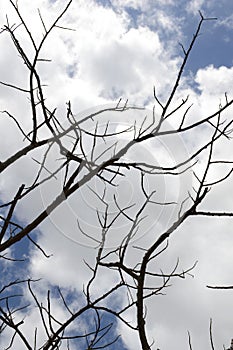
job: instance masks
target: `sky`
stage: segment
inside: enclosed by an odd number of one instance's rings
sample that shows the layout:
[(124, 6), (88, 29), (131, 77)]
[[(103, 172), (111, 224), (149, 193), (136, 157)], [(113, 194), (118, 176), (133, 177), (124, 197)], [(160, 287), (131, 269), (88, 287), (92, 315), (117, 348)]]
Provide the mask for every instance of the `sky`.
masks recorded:
[[(51, 59), (50, 63), (40, 62), (39, 69), (45, 87), (47, 103), (52, 108), (56, 107), (58, 116), (65, 125), (66, 102), (70, 100), (73, 112), (77, 119), (106, 106), (115, 106), (120, 97), (135, 106), (144, 107), (150, 117), (154, 103), (153, 90), (154, 85), (161, 102), (166, 101), (183, 58), (180, 42), (186, 49), (200, 20), (199, 9), (204, 17), (215, 18), (205, 22), (186, 67), (176, 102), (189, 95), (189, 100), (193, 105), (187, 120), (193, 122), (216, 110), (220, 103), (224, 103), (225, 93), (232, 99), (233, 73), (232, 41), (233, 37), (233, 3), (228, 0), (111, 0), (74, 0), (60, 25), (74, 30), (54, 30), (42, 50), (43, 57)], [(188, 219), (170, 240), (168, 249), (157, 259), (153, 269), (170, 273), (179, 258), (179, 271), (187, 269), (198, 261), (194, 270), (184, 279), (173, 279), (163, 295), (156, 296), (148, 301), (147, 329), (149, 338), (155, 341), (153, 349), (188, 349), (188, 331), (191, 335), (193, 349), (210, 349), (209, 322), (213, 320), (213, 336), (216, 349), (227, 348), (233, 335), (233, 322), (231, 313), (233, 290), (221, 291), (208, 289), (205, 285), (232, 285), (233, 244), (232, 219), (198, 217)], [(74, 308), (83, 302), (81, 290), (90, 277), (90, 272), (82, 260), (94, 263), (96, 251), (96, 243), (80, 233), (80, 226), (97, 239), (99, 234), (96, 208), (103, 212), (103, 208), (88, 187), (84, 187), (44, 221), (32, 236), (51, 257), (47, 258), (25, 238), (8, 252), (9, 256), (26, 259), (21, 264), (4, 260), (0, 262), (2, 285), (15, 278), (32, 278), (41, 280), (33, 285), (40, 300), (46, 300), (47, 288), (53, 289), (52, 301), (55, 314), (64, 319), (66, 315), (56, 294), (56, 286), (62, 288)], [(160, 143), (148, 142), (135, 149), (128, 157), (160, 163), (167, 161), (177, 162), (187, 156), (207, 139), (210, 130), (202, 129), (194, 136), (181, 137), (177, 135)], [(49, 26), (66, 4), (66, 0), (18, 0), (18, 6), (37, 42), (42, 38), (44, 30), (36, 9), (40, 9), (45, 25)], [(10, 167), (0, 178), (0, 200), (2, 204), (13, 198), (21, 182), (29, 185), (33, 182), (38, 165), (34, 160), (40, 155), (35, 152)], [(27, 71), (6, 33), (0, 33), (0, 40), (0, 76), (0, 80), (26, 88), (28, 83)], [(162, 176), (149, 180), (146, 185), (149, 190), (157, 189), (157, 201), (181, 201), (194, 184), (193, 173), (189, 171), (183, 175), (173, 179)], [(61, 185), (62, 178), (58, 178), (37, 190), (18, 206), (15, 219), (21, 224), (30, 222), (50, 201)], [(137, 244), (146, 245), (174, 219), (178, 209), (170, 206), (148, 208), (148, 220), (142, 224), (135, 240)], [(30, 131), (31, 119), (28, 101), (24, 94), (0, 85), (0, 111), (6, 110), (15, 115), (25, 130)], [(1, 112), (0, 125), (0, 141), (1, 159), (5, 159), (23, 145), (22, 137), (12, 121)], [(209, 210), (233, 211), (232, 188), (232, 176), (222, 184), (217, 185), (200, 208)], [(138, 185), (140, 181), (136, 172), (130, 172), (120, 183), (117, 193), (117, 197), (122, 207), (134, 202), (139, 206), (143, 199)], [(132, 113), (122, 114), (102, 114), (99, 127), (102, 131), (109, 119), (113, 130), (121, 130), (130, 126), (135, 118), (139, 122), (143, 120), (145, 112), (140, 110)], [(141, 349), (137, 335), (120, 323), (114, 323), (114, 332), (122, 334), (120, 340), (111, 349)], [(30, 339), (35, 326), (41, 327), (36, 309), (32, 307), (26, 311), (26, 319), (22, 328)], [(6, 23), (6, 13), (11, 24), (19, 22), (8, 0), (0, 0), (0, 28)], [(118, 222), (108, 242), (108, 248), (115, 247), (128, 227), (126, 222)], [(101, 283), (94, 285), (94, 295), (100, 295), (116, 278), (107, 271), (100, 276)], [(232, 143), (222, 140), (215, 156), (230, 160)], [(18, 35), (30, 57), (34, 53), (27, 36), (19, 27)], [(210, 175), (212, 180), (221, 177), (229, 168), (216, 167)], [(51, 168), (55, 167), (59, 156), (54, 148), (50, 153), (49, 164)], [(100, 194), (103, 190), (100, 180), (93, 180), (89, 185)], [(133, 265), (138, 257), (132, 247), (127, 261)], [(23, 300), (26, 304), (30, 298), (28, 291), (23, 287)], [(85, 329), (88, 318), (81, 318), (78, 328)], [(111, 189), (108, 198), (110, 209), (114, 209)], [(167, 124), (169, 128), (174, 128), (179, 116)], [(90, 152), (88, 136), (84, 141), (86, 153)], [(204, 161), (201, 157), (197, 169), (200, 173), (203, 169)], [(8, 333), (0, 341), (5, 348), (9, 337)], [(131, 134), (118, 139), (121, 144), (126, 143)], [(94, 123), (86, 123), (84, 127), (94, 130)], [(104, 144), (98, 144), (98, 153), (102, 152)], [(231, 118), (232, 109), (228, 110), (225, 118)], [(129, 312), (128, 317), (134, 321), (135, 315)], [(16, 342), (13, 349), (20, 349), (20, 343)]]

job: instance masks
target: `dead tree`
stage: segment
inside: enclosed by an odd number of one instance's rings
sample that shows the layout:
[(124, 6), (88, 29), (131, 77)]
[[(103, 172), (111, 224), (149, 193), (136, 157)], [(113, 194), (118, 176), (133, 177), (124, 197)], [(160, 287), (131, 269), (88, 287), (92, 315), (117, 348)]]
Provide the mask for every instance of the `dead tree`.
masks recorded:
[(233, 348), (233, 338), (231, 341), (231, 345), (229, 349), (227, 350), (232, 350)]
[[(42, 49), (53, 29), (66, 30), (65, 25), (59, 23), (73, 1), (69, 0), (64, 10), (48, 28), (39, 12), (44, 33), (42, 40), (37, 44), (16, 2), (9, 0), (18, 17), (19, 23), (13, 25), (8, 17), (0, 35), (9, 35), (17, 52), (28, 71), (28, 81), (26, 85), (18, 86), (4, 81), (0, 82), (5, 88), (17, 90), (18, 94), (24, 94), (30, 102), (31, 126), (30, 130), (24, 130), (19, 117), (6, 110), (1, 113), (12, 119), (23, 139), (23, 145), (6, 159), (1, 158), (0, 169), (2, 176), (19, 164), (25, 155), (30, 155), (35, 169), (33, 183), (23, 183), (16, 189), (15, 194), (9, 201), (1, 204), (1, 221), (0, 244), (1, 259), (16, 260), (14, 256), (9, 255), (9, 249), (17, 245), (19, 241), (28, 239), (46, 256), (46, 247), (41, 247), (32, 234), (48, 217), (57, 208), (75, 194), (79, 195), (82, 188), (89, 186), (103, 212), (96, 209), (96, 215), (99, 227), (99, 237), (86, 231), (78, 220), (78, 234), (93, 242), (97, 251), (94, 267), (86, 262), (91, 272), (92, 276), (83, 291), (82, 306), (73, 310), (62, 289), (58, 288), (57, 292), (64, 306), (65, 320), (58, 319), (53, 313), (51, 295), (55, 290), (49, 290), (45, 301), (39, 301), (34, 285), (41, 282), (26, 278), (1, 282), (0, 317), (1, 322), (0, 333), (9, 335), (8, 349), (13, 348), (40, 349), (46, 350), (67, 348), (79, 342), (87, 349), (109, 348), (118, 338), (111, 331), (113, 322), (103, 322), (103, 315), (108, 315), (113, 319), (123, 323), (138, 333), (142, 350), (152, 349), (152, 340), (148, 338), (146, 328), (146, 300), (164, 292), (174, 278), (184, 278), (196, 265), (179, 271), (179, 263), (168, 273), (156, 271), (154, 263), (168, 247), (168, 238), (175, 234), (187, 219), (202, 215), (217, 216), (233, 216), (232, 212), (206, 212), (199, 210), (199, 206), (205, 199), (215, 186), (231, 175), (232, 169), (223, 177), (210, 182), (208, 178), (209, 172), (216, 163), (225, 164), (224, 159), (216, 160), (213, 152), (220, 138), (230, 139), (233, 120), (229, 119), (223, 122), (224, 114), (232, 105), (233, 101), (225, 94), (225, 103), (213, 113), (200, 117), (197, 121), (189, 123), (187, 117), (190, 112), (189, 97), (177, 102), (176, 96), (183, 72), (204, 22), (211, 20), (200, 13), (200, 22), (187, 50), (182, 46), (184, 57), (173, 86), (165, 102), (161, 102), (154, 88), (155, 108), (148, 117), (146, 110), (144, 117), (139, 123), (135, 120), (132, 124), (119, 131), (104, 119), (104, 129), (100, 124), (104, 114), (113, 112), (118, 123), (121, 115), (134, 111), (143, 113), (144, 108), (131, 106), (126, 102), (118, 101), (114, 106), (96, 110), (78, 119), (72, 109), (72, 103), (68, 100), (65, 116), (59, 117), (56, 106), (51, 108), (46, 101), (46, 89), (40, 75), (39, 63), (50, 64), (41, 54)], [(133, 150), (147, 142), (159, 140), (177, 135), (181, 137), (192, 132), (194, 138), (204, 125), (209, 129), (209, 139), (200, 145), (188, 156), (172, 164), (158, 164), (136, 159), (129, 160), (127, 156)], [(190, 187), (179, 203), (172, 200), (159, 201), (156, 196), (156, 188), (148, 188), (147, 183), (152, 178), (180, 176), (190, 171), (195, 178), (194, 188)], [(58, 178), (62, 179), (60, 186), (48, 204), (27, 223), (20, 223), (17, 219), (17, 209), (21, 202), (31, 200), (31, 195), (46, 184)], [(153, 239), (138, 246), (133, 243), (143, 226), (147, 210), (150, 206), (157, 208), (173, 207), (173, 220), (160, 232), (155, 233)], [(42, 324), (43, 338), (38, 336), (39, 330), (35, 327), (33, 340), (27, 338), (21, 327), (27, 320), (27, 306), (20, 303), (20, 285), (27, 285)], [(116, 194), (116, 186), (122, 178), (127, 177), (129, 173), (137, 174), (140, 203), (133, 203), (123, 206)], [(118, 278), (102, 295), (96, 296), (93, 287), (99, 283), (99, 273), (106, 270)], [(108, 239), (117, 227), (119, 220), (124, 221), (126, 229), (119, 244), (109, 251)], [(26, 33), (33, 50), (33, 56), (29, 55), (18, 37), (19, 29)], [(206, 161), (205, 169), (198, 174), (195, 169), (198, 158), (204, 156)], [(125, 295), (122, 305), (110, 306), (109, 300), (118, 295)], [(85, 331), (79, 329), (79, 321), (86, 317), (92, 320)], [(135, 310), (136, 316), (134, 323), (130, 323), (125, 316), (130, 309)], [(176, 128), (170, 128), (168, 121), (175, 116), (179, 116)], [(92, 179), (96, 179), (102, 184), (99, 190), (91, 186)], [(128, 258), (136, 250), (138, 260), (130, 264)], [(51, 158), (55, 154), (58, 162), (51, 164)], [(118, 140), (122, 135), (127, 137), (123, 144)], [(107, 197), (111, 193), (111, 206)]]

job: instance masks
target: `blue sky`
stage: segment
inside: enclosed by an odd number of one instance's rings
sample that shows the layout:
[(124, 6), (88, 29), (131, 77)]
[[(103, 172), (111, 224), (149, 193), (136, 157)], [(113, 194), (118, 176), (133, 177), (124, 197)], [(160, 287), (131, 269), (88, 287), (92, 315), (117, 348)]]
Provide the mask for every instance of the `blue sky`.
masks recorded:
[[(63, 118), (67, 101), (71, 100), (74, 112), (78, 119), (94, 108), (114, 102), (119, 98), (129, 99), (130, 103), (143, 106), (150, 110), (154, 103), (153, 85), (163, 101), (167, 99), (182, 60), (181, 42), (186, 49), (200, 19), (199, 10), (207, 17), (217, 17), (217, 20), (205, 22), (185, 70), (183, 83), (178, 92), (177, 101), (190, 94), (190, 102), (194, 104), (190, 117), (190, 122), (217, 108), (226, 91), (232, 97), (233, 75), (232, 41), (233, 37), (233, 2), (226, 0), (183, 0), (179, 1), (171, 0), (98, 0), (75, 1), (61, 23), (77, 31), (55, 31), (44, 48), (43, 55), (52, 59), (52, 63), (40, 65), (40, 74), (46, 86), (46, 94), (49, 105), (58, 107), (58, 117)], [(186, 268), (198, 260), (199, 264), (194, 272), (195, 277), (182, 281), (175, 281), (165, 297), (156, 297), (148, 306), (148, 332), (151, 338), (155, 338), (155, 349), (188, 348), (187, 329), (192, 335), (194, 349), (203, 349), (209, 346), (208, 330), (209, 319), (213, 317), (216, 344), (216, 348), (228, 347), (232, 335), (233, 324), (229, 310), (232, 306), (232, 293), (206, 291), (206, 284), (232, 284), (232, 243), (231, 221), (217, 219), (210, 222), (203, 218), (194, 222), (188, 221), (180, 230), (178, 238), (171, 239), (169, 250), (158, 262), (166, 270), (175, 264), (178, 256), (182, 267)], [(72, 198), (59, 210), (49, 217), (34, 234), (34, 238), (51, 258), (47, 259), (25, 238), (8, 253), (17, 258), (25, 257), (26, 261), (18, 264), (0, 260), (0, 267), (3, 272), (2, 285), (11, 278), (41, 278), (36, 290), (41, 300), (46, 300), (46, 289), (61, 287), (68, 295), (73, 306), (77, 306), (82, 287), (91, 276), (83, 262), (84, 258), (93, 263), (96, 251), (78, 231), (77, 217), (88, 232), (98, 232), (94, 211), (96, 202), (86, 188), (76, 197)], [(6, 202), (14, 196), (20, 183), (30, 184), (35, 177), (36, 165), (30, 155), (7, 170), (0, 180), (0, 202)], [(39, 6), (46, 24), (50, 23), (64, 6), (66, 0), (38, 0), (36, 4), (29, 0), (19, 1), (22, 13), (37, 41), (41, 38), (42, 29), (37, 10)], [(0, 50), (5, 53), (0, 58), (0, 80), (27, 87), (27, 76), (23, 66), (9, 42), (9, 37), (0, 34)], [(29, 223), (51, 200), (59, 185), (54, 181), (48, 187), (44, 186), (18, 207), (16, 220), (21, 223)], [(17, 116), (25, 129), (30, 131), (30, 113), (27, 99), (0, 85), (0, 110), (7, 109)], [(22, 139), (10, 120), (1, 118), (0, 139), (1, 159), (5, 159), (22, 145)], [(232, 195), (229, 190), (233, 186), (230, 178), (224, 186), (218, 188), (206, 203), (207, 207), (233, 211)], [(120, 324), (115, 324), (114, 333), (120, 332), (123, 337), (111, 348), (127, 350), (139, 349), (138, 336)], [(136, 178), (133, 173), (123, 184), (122, 202), (127, 205), (129, 199), (139, 200)], [(24, 330), (29, 337), (33, 333), (31, 325), (40, 324), (34, 308), (28, 310)], [(145, 245), (151, 238), (152, 232), (151, 227), (158, 229), (163, 226), (167, 213), (162, 213), (158, 223), (154, 222), (153, 212), (149, 212), (152, 218), (147, 227), (148, 237), (141, 240)], [(0, 27), (4, 25), (6, 12), (12, 22), (18, 21), (8, 1), (0, 0), (3, 10), (0, 14)], [(92, 288), (97, 295), (115, 280), (112, 275), (103, 273), (101, 282)], [(206, 134), (201, 132), (195, 139), (186, 139), (185, 152), (191, 152), (195, 145), (205, 141)], [(111, 120), (121, 126), (132, 123), (132, 115), (120, 117), (111, 116)], [(174, 188), (166, 190), (166, 183), (160, 180), (161, 196), (177, 195)], [(152, 159), (155, 155), (151, 144), (137, 154)], [(56, 314), (64, 316), (55, 292), (53, 300)], [(24, 34), (20, 32), (19, 37), (28, 53), (31, 54), (31, 48)], [(223, 143), (220, 154), (231, 158), (231, 148)], [(180, 140), (175, 139), (168, 147), (173, 156)], [(27, 303), (30, 297), (22, 285), (23, 302)], [(132, 253), (128, 260), (133, 264), (136, 256)], [(94, 182), (92, 187), (97, 189), (100, 183)], [(217, 168), (213, 176), (222, 174)], [(6, 128), (12, 137), (5, 137)], [(20, 345), (16, 342), (14, 349), (18, 350)], [(56, 163), (51, 159), (50, 167)], [(121, 233), (122, 225), (116, 232)], [(161, 152), (161, 159), (166, 157)], [(104, 116), (102, 123), (107, 122)], [(157, 163), (161, 160), (158, 154)], [(128, 318), (135, 316), (129, 313)], [(4, 336), (4, 347), (7, 340)], [(88, 322), (86, 317), (82, 323)]]
[[(215, 18), (217, 19), (204, 24), (201, 34), (192, 53), (192, 56), (187, 68), (191, 70), (195, 73), (199, 68), (203, 68), (208, 65), (212, 64), (216, 67), (223, 65), (228, 67), (232, 66), (231, 44), (232, 36), (232, 28), (225, 24), (224, 22), (228, 23), (227, 18), (229, 18), (229, 14), (233, 14), (233, 3), (228, 1), (224, 5), (222, 1), (217, 3), (212, 2), (213, 6), (207, 2), (204, 2), (200, 9), (204, 17)], [(178, 19), (181, 31), (184, 36), (181, 42), (186, 47), (191, 39), (199, 19), (198, 11), (195, 11), (191, 16), (187, 12), (186, 7), (188, 3), (186, 0), (173, 3), (175, 4), (162, 7), (166, 14), (173, 16)], [(136, 24), (137, 22), (136, 18), (143, 13), (143, 9), (136, 9), (129, 7), (125, 9), (133, 19)], [(162, 41), (171, 39), (172, 35), (171, 31), (162, 30), (159, 32)], [(150, 26), (154, 30), (156, 30), (156, 25)], [(153, 11), (156, 11), (156, 6), (154, 6)], [(180, 49), (178, 45), (177, 49)]]

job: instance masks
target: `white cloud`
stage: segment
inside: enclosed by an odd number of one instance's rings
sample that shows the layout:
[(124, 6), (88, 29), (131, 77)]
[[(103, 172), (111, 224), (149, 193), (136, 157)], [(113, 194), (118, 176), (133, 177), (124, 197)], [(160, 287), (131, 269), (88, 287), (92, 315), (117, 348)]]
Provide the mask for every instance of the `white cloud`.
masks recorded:
[[(114, 5), (112, 6), (121, 7), (131, 7), (135, 9), (139, 9), (144, 11), (148, 11), (148, 9), (155, 7), (153, 1), (149, 0), (113, 0), (110, 2)], [(159, 6), (163, 5), (167, 6), (174, 5), (176, 1), (172, 0), (158, 0), (156, 5)]]
[[(227, 16), (227, 17), (223, 19), (218, 22), (218, 25), (221, 25), (226, 27), (230, 29), (232, 29), (233, 27), (233, 15), (231, 15)], [(228, 40), (230, 40), (229, 37)]]
[(147, 8), (149, 5), (150, 0), (142, 1), (144, 0), (125, 0), (127, 1), (121, 0), (113, 0), (112, 2), (113, 6), (120, 7), (131, 7), (135, 9), (138, 9)]
[(193, 13), (193, 14), (197, 14), (199, 10), (200, 12), (202, 8), (202, 7), (205, 2), (204, 0), (195, 0), (188, 2), (187, 7), (186, 6), (187, 11)]
[(198, 83), (203, 94), (207, 95), (222, 96), (225, 92), (229, 94), (231, 94), (231, 88), (233, 81), (233, 69), (231, 66), (230, 68), (223, 66), (216, 68), (212, 65), (211, 65), (203, 69), (202, 69), (197, 72), (196, 81)]

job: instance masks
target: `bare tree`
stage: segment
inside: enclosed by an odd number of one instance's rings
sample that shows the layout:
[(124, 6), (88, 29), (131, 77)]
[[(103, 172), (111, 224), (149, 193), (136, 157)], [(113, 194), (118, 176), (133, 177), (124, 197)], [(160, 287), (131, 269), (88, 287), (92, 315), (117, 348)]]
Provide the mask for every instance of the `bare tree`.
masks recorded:
[[(98, 109), (78, 119), (73, 111), (71, 101), (66, 102), (66, 116), (59, 119), (56, 107), (51, 108), (47, 102), (45, 87), (40, 74), (40, 63), (47, 64), (49, 60), (42, 56), (42, 50), (48, 37), (54, 29), (69, 30), (61, 22), (62, 18), (71, 5), (72, 0), (68, 1), (66, 7), (48, 28), (39, 12), (44, 34), (41, 42), (36, 42), (16, 2), (9, 0), (18, 17), (18, 24), (13, 24), (7, 17), (5, 26), (1, 29), (1, 35), (8, 35), (28, 72), (28, 81), (26, 86), (18, 86), (5, 81), (0, 82), (7, 89), (12, 89), (25, 96), (30, 103), (31, 130), (25, 130), (18, 117), (9, 110), (1, 111), (6, 116), (12, 119), (23, 138), (23, 143), (16, 152), (0, 162), (0, 170), (3, 175), (12, 169), (27, 155), (31, 155), (34, 172), (34, 179), (31, 184), (21, 183), (11, 200), (1, 204), (1, 221), (0, 244), (1, 259), (18, 265), (23, 257), (18, 259), (8, 252), (22, 240), (30, 240), (47, 258), (46, 247), (41, 247), (34, 235), (35, 230), (60, 206), (74, 194), (78, 195), (82, 188), (89, 186), (101, 210), (96, 209), (96, 216), (99, 227), (99, 237), (86, 231), (81, 222), (77, 222), (79, 234), (94, 244), (97, 253), (94, 265), (85, 262), (91, 273), (91, 278), (84, 287), (82, 296), (77, 296), (82, 302), (82, 306), (73, 310), (71, 303), (61, 288), (48, 290), (46, 300), (40, 301), (36, 291), (36, 285), (42, 282), (31, 278), (2, 281), (0, 304), (0, 333), (9, 335), (9, 343), (7, 349), (23, 346), (27, 349), (71, 349), (73, 344), (80, 344), (87, 349), (95, 349), (108, 348), (118, 340), (113, 329), (113, 319), (122, 322), (135, 331), (139, 336), (142, 350), (152, 349), (153, 340), (147, 337), (146, 308), (147, 299), (163, 294), (173, 278), (183, 278), (191, 273), (196, 264), (183, 270), (179, 268), (179, 261), (169, 273), (158, 272), (154, 262), (168, 249), (168, 238), (175, 234), (186, 220), (198, 216), (222, 217), (233, 216), (232, 212), (203, 211), (198, 208), (215, 186), (231, 175), (232, 169), (224, 176), (213, 181), (209, 181), (209, 173), (216, 164), (228, 164), (224, 159), (216, 159), (214, 151), (220, 139), (225, 138), (230, 141), (233, 119), (225, 119), (225, 113), (233, 103), (226, 94), (224, 103), (213, 113), (200, 117), (197, 121), (189, 123), (187, 119), (191, 106), (187, 97), (178, 102), (176, 97), (183, 72), (204, 22), (214, 19), (206, 18), (200, 12), (200, 21), (188, 48), (182, 47), (184, 57), (173, 86), (165, 102), (161, 102), (154, 88), (155, 107), (149, 116), (143, 107), (130, 106), (128, 102), (118, 101), (114, 106)], [(172, 164), (157, 164), (137, 159), (137, 147), (151, 140), (154, 141), (192, 133), (193, 138), (204, 126), (209, 130), (209, 138), (190, 154)], [(157, 200), (156, 189), (147, 186), (151, 179), (181, 176), (188, 173), (195, 178), (195, 185), (186, 191), (179, 202), (172, 200)], [(22, 224), (17, 218), (17, 209), (23, 201), (33, 201), (32, 194), (57, 178), (62, 179), (59, 186), (47, 205), (29, 222)], [(151, 241), (136, 246), (134, 242), (146, 219), (147, 211), (150, 206), (154, 208), (172, 208), (173, 215), (162, 232), (155, 233)], [(26, 284), (32, 299), (32, 303), (37, 309), (43, 332), (43, 338), (39, 337), (37, 328), (33, 329), (34, 335), (30, 340), (24, 333), (22, 325), (27, 322), (27, 312), (29, 305), (22, 304), (21, 286)], [(129, 176), (130, 172), (137, 175), (140, 202), (123, 206), (116, 194), (117, 185), (121, 178)], [(140, 123), (136, 121), (119, 131), (106, 120), (107, 113), (113, 113), (117, 124), (119, 115), (140, 112), (145, 114)], [(100, 273), (106, 270), (117, 278), (102, 295), (96, 295), (95, 289), (99, 282)], [(116, 231), (119, 220), (125, 223), (125, 229), (120, 243), (113, 248), (108, 246), (110, 234)], [(64, 309), (65, 319), (59, 319), (53, 312), (51, 294), (57, 292)], [(34, 53), (29, 55), (18, 37), (19, 31), (25, 31)], [(205, 167), (199, 173), (194, 169), (199, 157), (205, 157)], [(126, 318), (129, 310), (135, 310), (135, 319), (132, 323)], [(170, 127), (168, 121), (175, 116), (179, 118), (176, 127)], [(79, 325), (85, 317), (91, 320), (85, 330)], [(122, 296), (122, 305), (111, 303), (115, 296)], [(137, 253), (137, 261), (131, 262), (128, 258), (135, 249)], [(99, 188), (94, 188), (91, 181), (95, 178), (101, 184)], [(135, 150), (136, 159), (129, 159), (130, 150)], [(127, 137), (123, 143), (118, 140), (122, 135)], [(211, 346), (213, 350), (212, 334), (210, 326)], [(108, 322), (104, 321), (104, 315), (109, 315)], [(51, 163), (53, 156), (59, 161)], [(191, 350), (191, 339), (189, 335), (189, 345)], [(108, 196), (110, 192), (111, 204)]]

